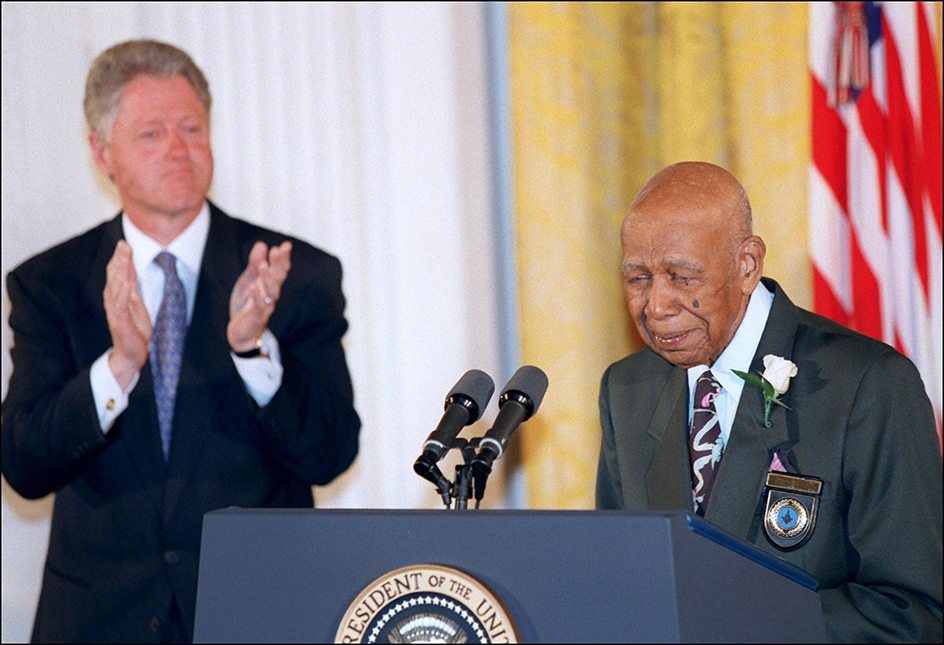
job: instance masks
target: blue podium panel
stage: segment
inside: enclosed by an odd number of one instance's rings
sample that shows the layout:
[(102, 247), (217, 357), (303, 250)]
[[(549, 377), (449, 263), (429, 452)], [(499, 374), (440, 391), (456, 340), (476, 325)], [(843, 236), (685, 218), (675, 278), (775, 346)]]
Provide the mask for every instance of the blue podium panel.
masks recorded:
[[(462, 570), (488, 586), (506, 606), (524, 642), (682, 642), (715, 641), (818, 642), (826, 639), (815, 582), (801, 571), (731, 537), (685, 513), (514, 511), (413, 511), (265, 510), (228, 509), (205, 515), (197, 599), (195, 640), (199, 642), (330, 642), (351, 602), (375, 579), (400, 567), (434, 563)], [(791, 630), (781, 629), (788, 620)]]

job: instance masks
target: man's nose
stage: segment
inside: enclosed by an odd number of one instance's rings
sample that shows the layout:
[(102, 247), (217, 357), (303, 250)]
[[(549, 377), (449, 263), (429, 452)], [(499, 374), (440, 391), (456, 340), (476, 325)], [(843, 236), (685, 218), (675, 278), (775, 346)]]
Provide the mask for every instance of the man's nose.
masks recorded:
[(665, 278), (655, 276), (652, 281), (649, 292), (649, 297), (645, 309), (646, 316), (653, 319), (663, 319), (673, 315), (678, 312), (676, 296), (675, 291)]
[(168, 138), (168, 154), (175, 157), (179, 156), (182, 157), (189, 156), (189, 150), (185, 140), (176, 129), (171, 129)]

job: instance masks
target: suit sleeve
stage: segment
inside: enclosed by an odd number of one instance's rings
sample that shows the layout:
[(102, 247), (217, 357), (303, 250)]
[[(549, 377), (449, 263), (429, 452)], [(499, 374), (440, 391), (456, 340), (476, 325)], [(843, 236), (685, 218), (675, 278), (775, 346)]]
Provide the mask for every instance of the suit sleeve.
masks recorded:
[[(278, 335), (284, 372), (281, 386), (267, 406), (257, 410), (257, 417), (262, 425), (267, 448), (274, 457), (297, 477), (313, 485), (325, 485), (348, 468), (357, 454), (360, 421), (353, 405), (353, 392), (341, 340), (348, 326), (344, 316), (345, 301), (341, 288), (341, 266), (336, 258), (318, 264), (321, 273), (316, 276), (290, 275), (290, 279), (301, 277), (295, 286), (295, 295), (300, 299), (288, 328)], [(305, 271), (309, 267), (296, 267)]]
[(911, 361), (893, 351), (879, 357), (862, 378), (850, 418), (844, 454), (843, 482), (847, 492), (847, 549), (854, 567), (851, 581), (820, 593), (831, 640), (866, 642), (885, 641), (942, 642), (942, 533), (941, 458), (934, 415), (919, 374)]
[(608, 387), (611, 368), (608, 368), (602, 377), (599, 400), (600, 418), (602, 436), (596, 487), (596, 509), (623, 509), (622, 491), (616, 453), (615, 439), (609, 405), (609, 398)]
[(64, 324), (50, 290), (30, 288), (15, 271), (8, 276), (7, 284), (11, 305), (10, 326), (13, 333), (11, 356), (14, 367), (2, 412), (2, 471), (11, 487), (27, 499), (37, 499), (61, 488), (79, 474), (108, 442), (101, 430), (92, 394), (89, 369), (78, 367)]

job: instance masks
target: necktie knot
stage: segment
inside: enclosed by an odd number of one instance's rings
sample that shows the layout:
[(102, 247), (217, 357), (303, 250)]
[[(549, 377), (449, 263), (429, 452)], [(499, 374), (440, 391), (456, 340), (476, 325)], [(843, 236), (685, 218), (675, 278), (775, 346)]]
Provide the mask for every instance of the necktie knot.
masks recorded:
[(719, 394), (722, 388), (720, 384), (713, 375), (710, 370), (706, 370), (696, 381), (694, 410), (698, 411), (699, 409), (706, 410), (710, 407), (713, 409), (713, 403)]
[(156, 256), (154, 260), (161, 268), (165, 274), (165, 278), (177, 275), (176, 268), (176, 259), (174, 255), (166, 251), (162, 251)]

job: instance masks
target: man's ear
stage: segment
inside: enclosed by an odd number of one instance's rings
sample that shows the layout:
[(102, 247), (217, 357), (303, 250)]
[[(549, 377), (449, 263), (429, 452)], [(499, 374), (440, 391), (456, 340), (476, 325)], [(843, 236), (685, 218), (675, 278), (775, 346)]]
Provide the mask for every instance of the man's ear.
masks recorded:
[(88, 138), (94, 161), (99, 170), (108, 177), (112, 177), (113, 172), (111, 167), (110, 152), (108, 144), (95, 131), (89, 133)]
[(749, 294), (753, 292), (763, 274), (763, 264), (766, 251), (766, 245), (760, 237), (755, 235), (747, 238), (741, 243), (740, 252), (740, 264), (742, 283), (742, 293)]

